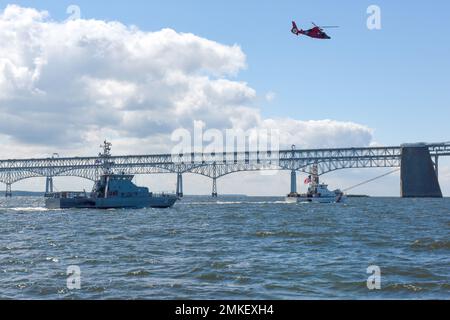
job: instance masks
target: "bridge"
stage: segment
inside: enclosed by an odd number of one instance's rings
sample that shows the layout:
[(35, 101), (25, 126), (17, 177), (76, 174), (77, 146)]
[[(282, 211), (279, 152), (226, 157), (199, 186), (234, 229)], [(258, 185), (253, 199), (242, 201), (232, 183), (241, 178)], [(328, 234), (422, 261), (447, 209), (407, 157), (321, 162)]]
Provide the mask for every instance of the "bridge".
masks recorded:
[[(217, 196), (217, 179), (238, 172), (270, 170), (287, 170), (291, 172), (291, 192), (296, 190), (296, 172), (311, 173), (313, 165), (318, 168), (319, 176), (337, 170), (359, 168), (401, 168), (401, 196), (406, 197), (443, 197), (438, 180), (439, 156), (450, 156), (450, 143), (435, 143), (431, 144), (421, 143), (388, 147), (339, 148), (321, 149), (298, 149), (293, 146), (292, 150), (270, 151), (203, 153), (110, 156), (111, 167), (116, 173), (133, 174), (133, 175), (171, 173), (177, 175), (177, 194), (183, 197), (183, 174), (190, 173), (205, 176), (212, 179), (212, 196)], [(95, 181), (101, 173), (103, 166), (101, 157), (70, 157), (66, 158), (54, 156), (49, 158), (31, 159), (20, 159), (0, 160), (0, 182), (6, 185), (6, 196), (11, 196), (12, 185), (22, 180), (38, 177), (46, 177), (46, 193), (53, 193), (53, 178), (70, 176), (83, 178)]]

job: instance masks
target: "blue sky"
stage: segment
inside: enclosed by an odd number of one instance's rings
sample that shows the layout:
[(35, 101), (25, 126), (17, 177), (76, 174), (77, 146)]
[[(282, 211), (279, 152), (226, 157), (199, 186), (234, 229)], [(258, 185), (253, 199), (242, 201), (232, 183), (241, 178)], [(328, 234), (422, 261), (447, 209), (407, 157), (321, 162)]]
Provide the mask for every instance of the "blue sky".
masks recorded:
[[(237, 79), (247, 82), (260, 93), (273, 91), (277, 98), (271, 102), (261, 101), (262, 115), (273, 117), (286, 116), (299, 119), (322, 119), (326, 118), (361, 123), (375, 129), (375, 141), (382, 144), (394, 144), (417, 141), (441, 141), (450, 140), (450, 133), (447, 125), (450, 114), (450, 92), (449, 88), (450, 50), (448, 14), (450, 7), (449, 1), (433, 1), (432, 5), (424, 1), (300, 1), (284, 1), (280, 3), (272, 1), (136, 1), (15, 1), (19, 5), (48, 10), (54, 20), (62, 20), (67, 17), (66, 9), (69, 4), (77, 4), (81, 9), (82, 17), (120, 21), (126, 24), (133, 24), (146, 31), (154, 31), (167, 27), (183, 32), (191, 32), (197, 35), (226, 44), (239, 44), (247, 56), (248, 69), (238, 74)], [(290, 22), (293, 18), (304, 28), (310, 27), (310, 20), (320, 24), (341, 25), (340, 29), (328, 30), (333, 40), (321, 41), (305, 38), (297, 38), (290, 33)], [(370, 31), (366, 28), (366, 9), (371, 3), (380, 6), (382, 15), (382, 30)], [(0, 1), (3, 7), (10, 2)]]

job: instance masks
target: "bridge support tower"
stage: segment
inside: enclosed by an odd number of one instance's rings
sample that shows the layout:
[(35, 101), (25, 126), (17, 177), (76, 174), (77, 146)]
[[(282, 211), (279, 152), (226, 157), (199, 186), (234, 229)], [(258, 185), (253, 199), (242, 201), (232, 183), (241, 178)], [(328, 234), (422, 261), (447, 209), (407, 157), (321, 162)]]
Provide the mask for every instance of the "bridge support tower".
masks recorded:
[(218, 197), (217, 186), (217, 166), (215, 162), (213, 163), (212, 172), (213, 173), (212, 176), (213, 181), (212, 188), (212, 196), (213, 198), (217, 198)]
[(12, 190), (11, 183), (7, 183), (6, 186), (5, 198), (6, 197), (12, 197)]
[(291, 172), (291, 194), (297, 193), (297, 179), (296, 172), (297, 171), (293, 170)]
[(53, 183), (53, 177), (49, 176), (46, 179), (46, 195), (50, 194), (54, 192)]
[(182, 174), (183, 173), (179, 172), (177, 174), (177, 182), (176, 195), (180, 198), (182, 198), (184, 196), (183, 193), (183, 179)]
[(429, 149), (425, 144), (416, 144), (412, 145), (402, 145), (401, 164), (401, 196), (404, 198), (442, 198), (443, 196), (438, 179), (438, 162), (433, 163)]
[(218, 197), (217, 186), (217, 178), (215, 177), (213, 177), (212, 192), (212, 196), (213, 198), (217, 198)]
[(439, 155), (436, 154), (435, 157), (435, 161), (434, 163), (436, 175), (439, 180)]

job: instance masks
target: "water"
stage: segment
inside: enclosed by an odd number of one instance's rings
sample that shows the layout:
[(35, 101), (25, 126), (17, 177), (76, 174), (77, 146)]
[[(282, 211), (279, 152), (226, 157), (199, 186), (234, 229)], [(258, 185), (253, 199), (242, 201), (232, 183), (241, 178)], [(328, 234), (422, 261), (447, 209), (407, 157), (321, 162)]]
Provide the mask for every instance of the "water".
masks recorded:
[[(170, 210), (45, 210), (42, 198), (25, 198), (0, 199), (0, 298), (29, 299), (312, 299), (450, 299), (450, 199), (421, 200), (380, 198), (350, 199), (346, 205), (287, 204), (280, 198), (223, 197), (216, 200), (205, 197), (186, 198)], [(381, 290), (371, 291), (367, 289), (367, 267), (374, 264), (381, 268)], [(78, 265), (81, 270), (81, 290), (67, 289), (67, 266)]]

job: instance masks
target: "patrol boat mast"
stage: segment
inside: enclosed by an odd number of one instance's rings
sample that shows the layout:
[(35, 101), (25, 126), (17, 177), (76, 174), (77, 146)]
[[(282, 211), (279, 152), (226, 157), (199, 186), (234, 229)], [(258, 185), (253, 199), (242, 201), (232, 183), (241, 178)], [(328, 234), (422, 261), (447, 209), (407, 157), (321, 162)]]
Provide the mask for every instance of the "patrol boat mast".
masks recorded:
[(103, 144), (99, 147), (103, 149), (103, 153), (99, 153), (99, 156), (101, 160), (103, 169), (103, 176), (105, 180), (104, 194), (104, 198), (108, 198), (109, 184), (110, 176), (114, 174), (112, 168), (114, 164), (114, 162), (110, 160), (111, 158), (111, 151), (112, 143), (108, 142), (105, 140)]

